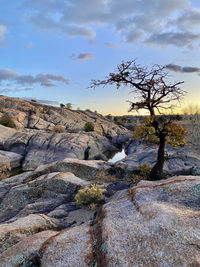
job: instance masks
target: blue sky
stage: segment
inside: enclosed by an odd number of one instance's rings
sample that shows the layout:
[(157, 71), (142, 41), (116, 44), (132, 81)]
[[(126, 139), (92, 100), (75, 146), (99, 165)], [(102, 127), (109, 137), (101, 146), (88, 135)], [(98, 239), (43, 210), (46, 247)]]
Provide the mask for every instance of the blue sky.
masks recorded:
[(74, 110), (78, 107), (82, 109), (90, 108), (104, 114), (126, 114), (128, 109), (127, 100), (131, 99), (130, 90), (123, 88), (118, 90), (109, 87), (93, 89), (88, 89), (91, 79), (102, 79), (110, 72), (123, 60), (136, 59), (138, 63), (149, 67), (153, 64), (167, 65), (172, 80), (184, 81), (183, 89), (188, 92), (182, 105), (195, 104), (200, 104), (200, 91), (199, 87), (200, 69), (200, 1), (196, 0), (75, 0), (14, 0), (10, 1), (0, 0), (0, 56), (1, 60), (0, 73), (0, 94), (17, 97), (34, 98), (41, 100), (45, 103), (55, 104), (72, 102)]

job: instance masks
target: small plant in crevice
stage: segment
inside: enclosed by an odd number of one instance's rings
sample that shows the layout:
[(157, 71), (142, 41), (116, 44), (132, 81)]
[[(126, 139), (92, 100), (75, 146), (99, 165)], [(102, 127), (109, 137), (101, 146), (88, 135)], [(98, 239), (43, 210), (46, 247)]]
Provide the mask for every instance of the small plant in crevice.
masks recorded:
[(106, 190), (103, 185), (96, 184), (92, 184), (88, 186), (87, 186), (82, 189), (79, 190), (75, 197), (76, 203), (77, 206), (84, 207), (88, 207), (92, 210), (95, 210), (98, 206), (104, 202), (104, 196), (103, 194)]
[(65, 132), (65, 127), (61, 125), (57, 125), (53, 127), (53, 132), (57, 133), (61, 133)]
[(149, 178), (151, 170), (152, 170), (151, 166), (147, 163), (144, 163), (144, 164), (139, 165), (140, 173), (139, 173), (142, 178), (147, 180)]
[(84, 131), (89, 132), (94, 131), (94, 123), (92, 122), (86, 122), (84, 126)]

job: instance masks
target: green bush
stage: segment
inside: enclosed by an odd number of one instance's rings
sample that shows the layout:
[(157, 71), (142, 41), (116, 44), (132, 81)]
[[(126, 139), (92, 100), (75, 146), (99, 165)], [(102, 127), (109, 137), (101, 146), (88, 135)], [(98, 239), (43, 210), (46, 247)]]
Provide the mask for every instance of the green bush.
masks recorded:
[(91, 209), (95, 209), (104, 199), (103, 193), (106, 191), (103, 187), (104, 186), (96, 184), (92, 184), (88, 186), (87, 186), (82, 189), (79, 190), (75, 197), (76, 202), (77, 206), (86, 206), (90, 208)]
[(148, 179), (149, 176), (152, 168), (151, 167), (148, 163), (146, 163), (139, 165), (140, 173), (140, 174), (144, 179)]
[(13, 120), (11, 116), (7, 115), (4, 115), (0, 120), (0, 124), (4, 126), (12, 128), (16, 128), (16, 125)]
[(86, 122), (84, 126), (84, 130), (87, 132), (94, 131), (94, 123), (92, 122)]
[(31, 99), (31, 102), (37, 103), (37, 100), (35, 99)]

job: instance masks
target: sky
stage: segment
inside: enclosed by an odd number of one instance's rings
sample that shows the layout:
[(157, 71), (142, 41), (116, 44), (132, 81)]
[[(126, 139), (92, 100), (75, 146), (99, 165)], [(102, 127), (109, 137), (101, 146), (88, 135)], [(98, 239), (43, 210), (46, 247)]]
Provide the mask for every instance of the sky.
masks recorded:
[(100, 113), (118, 115), (127, 114), (129, 106), (127, 100), (132, 100), (134, 96), (130, 92), (130, 88), (100, 87), (93, 89), (88, 88), (92, 79), (102, 79), (111, 72), (123, 61), (135, 59), (139, 65), (150, 67), (154, 64), (158, 64), (166, 66), (172, 81), (185, 81), (182, 87), (187, 93), (181, 105), (200, 105), (200, 0), (194, 0), (52, 0), (0, 0), (0, 94), (13, 97), (19, 97), (27, 99), (36, 99), (42, 103), (55, 105), (72, 103), (74, 109), (78, 108), (95, 110)]

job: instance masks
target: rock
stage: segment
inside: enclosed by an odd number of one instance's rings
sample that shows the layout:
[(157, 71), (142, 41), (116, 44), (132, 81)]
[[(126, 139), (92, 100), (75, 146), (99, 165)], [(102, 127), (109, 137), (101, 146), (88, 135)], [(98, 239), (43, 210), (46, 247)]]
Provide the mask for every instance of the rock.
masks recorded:
[(90, 160), (89, 161), (74, 159), (66, 158), (66, 159), (48, 164), (42, 165), (35, 169), (32, 176), (36, 176), (46, 174), (52, 172), (72, 172), (75, 176), (80, 177), (82, 178), (80, 179), (106, 181), (112, 180), (110, 181), (115, 180), (115, 177), (111, 175), (113, 169), (113, 165), (109, 163), (104, 161), (100, 161)]
[(53, 162), (59, 160), (66, 158), (91, 159), (103, 157), (102, 158), (106, 159), (105, 153), (109, 151), (117, 151), (116, 147), (112, 145), (106, 137), (100, 136), (94, 133), (83, 134), (73, 133), (50, 133), (38, 132), (40, 133), (31, 132), (27, 133), (23, 132), (16, 132), (12, 137), (8, 139), (4, 142), (3, 146), (5, 150), (20, 154), (24, 156), (23, 165), (23, 170), (33, 170), (37, 167), (43, 163)]
[(5, 267), (32, 266), (38, 266), (40, 261), (39, 256), (39, 251), (42, 245), (45, 241), (51, 237), (56, 235), (59, 232), (53, 231), (43, 231), (38, 233), (37, 233), (27, 237), (23, 239), (19, 242), (6, 250), (6, 251), (1, 254), (1, 267)]
[(195, 175), (199, 176), (200, 174), (200, 166), (195, 167), (193, 170), (192, 168), (192, 173), (190, 174), (197, 176)]
[(0, 192), (2, 191), (1, 201), (0, 206), (0, 222), (4, 222), (35, 213), (42, 213), (46, 214), (52, 211), (57, 207), (63, 204), (74, 200), (74, 196), (81, 187), (89, 184), (89, 182), (82, 180), (71, 173), (65, 173), (57, 172), (40, 176), (36, 178), (31, 173), (28, 176), (25, 174), (18, 177), (22, 183), (20, 184), (16, 184), (16, 179), (13, 179), (13, 183), (9, 183), (9, 179), (6, 179), (1, 183)]
[(2, 117), (4, 113), (11, 116), (19, 129), (27, 128), (48, 131), (52, 131), (56, 125), (64, 125), (66, 132), (76, 132), (84, 129), (85, 122), (93, 122), (95, 126), (95, 130), (99, 135), (108, 136), (112, 137), (125, 134), (128, 132), (126, 128), (117, 125), (100, 114), (88, 110), (86, 111), (80, 111), (72, 110), (65, 108), (43, 105), (39, 103), (30, 102), (19, 98), (14, 98), (0, 95), (0, 103), (4, 108), (2, 115)]
[(123, 191), (121, 190), (128, 189), (130, 187), (130, 183), (125, 182), (121, 181), (117, 181), (117, 182), (110, 183), (106, 188), (105, 196), (107, 197), (111, 197), (115, 193), (118, 191)]
[(97, 265), (104, 266), (103, 262), (108, 266), (171, 266), (176, 267), (185, 266), (200, 266), (199, 252), (200, 240), (199, 232), (200, 214), (200, 203), (199, 199), (200, 185), (200, 177), (191, 177), (174, 177), (170, 179), (156, 182), (143, 181), (128, 191), (126, 190), (116, 194), (110, 202), (104, 205), (103, 209), (99, 218), (97, 230), (101, 233), (101, 237), (98, 243), (98, 260)]
[(26, 154), (25, 159), (23, 165), (23, 170), (32, 170), (36, 167), (43, 163), (54, 162), (52, 161), (60, 160), (66, 158), (72, 158), (85, 159), (86, 155), (85, 153), (89, 146), (90, 150), (88, 153), (88, 159), (92, 159), (101, 152), (104, 153), (108, 150), (116, 150), (116, 148), (110, 144), (108, 140), (104, 137), (98, 136), (94, 136), (85, 134), (79, 135), (81, 134), (45, 134), (41, 135), (39, 134), (32, 137), (26, 149)]
[(21, 155), (11, 152), (4, 151), (0, 150), (0, 179), (3, 178), (7, 177), (15, 170), (20, 168), (21, 166), (21, 162), (23, 158)]
[(8, 139), (12, 137), (16, 132), (16, 130), (8, 127), (6, 127), (2, 125), (0, 125), (0, 149), (2, 149), (3, 143)]
[(1, 224), (0, 227), (0, 253), (4, 252), (6, 250), (19, 242), (23, 239), (29, 236), (42, 231), (49, 230), (55, 230), (59, 228), (60, 227), (57, 222), (53, 219), (49, 217), (42, 214), (34, 214), (36, 215), (31, 214), (31, 215), (19, 219), (11, 223), (7, 224)]
[[(165, 172), (171, 175), (191, 174), (192, 169), (196, 166), (200, 165), (199, 151), (194, 148), (195, 147), (188, 146), (177, 148), (173, 148), (167, 144), (166, 149), (167, 154), (168, 152), (169, 159), (165, 162), (164, 169)], [(147, 163), (151, 166), (155, 164), (157, 157), (157, 149), (158, 149), (156, 145), (147, 145), (136, 140), (131, 140), (126, 147), (126, 151), (127, 157), (121, 161), (116, 163), (115, 167), (122, 168), (126, 171), (133, 171), (133, 172), (138, 170), (138, 166), (142, 164)]]
[(80, 266), (85, 267), (92, 266), (92, 253), (93, 245), (91, 239), (90, 230), (88, 225), (82, 225), (80, 226), (71, 228), (71, 229), (62, 232), (54, 237), (52, 237), (44, 243), (40, 251), (41, 259), (41, 267), (57, 266), (74, 267)]

